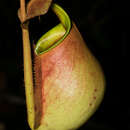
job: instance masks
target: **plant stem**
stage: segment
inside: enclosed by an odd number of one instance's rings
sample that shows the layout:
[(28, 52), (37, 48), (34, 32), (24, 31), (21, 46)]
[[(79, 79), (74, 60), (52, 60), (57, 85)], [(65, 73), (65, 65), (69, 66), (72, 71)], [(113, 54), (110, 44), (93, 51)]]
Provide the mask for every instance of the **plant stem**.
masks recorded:
[[(26, 100), (27, 108), (28, 118), (28, 122), (30, 126), (31, 129), (34, 129), (34, 121), (35, 117), (34, 104), (34, 99), (33, 84), (33, 78), (32, 67), (31, 52), (30, 42), (29, 35), (28, 25), (26, 22), (24, 28), (22, 25), (22, 31), (23, 43), (23, 47), (24, 63), (24, 76), (25, 88)], [(21, 15), (22, 21), (24, 21), (26, 17), (25, 2), (25, 0), (20, 0), (21, 11)]]
[(26, 13), (25, 4), (25, 0), (20, 0), (20, 5), (21, 15), (22, 21), (24, 21), (26, 17)]

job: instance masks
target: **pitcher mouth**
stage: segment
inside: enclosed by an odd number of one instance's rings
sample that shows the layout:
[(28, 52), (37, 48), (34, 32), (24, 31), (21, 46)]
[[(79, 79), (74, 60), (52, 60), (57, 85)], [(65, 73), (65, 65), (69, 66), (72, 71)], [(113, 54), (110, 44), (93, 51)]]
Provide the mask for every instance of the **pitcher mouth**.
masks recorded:
[(57, 46), (66, 38), (70, 31), (71, 27), (71, 22), (70, 18), (63, 8), (57, 4), (52, 4), (51, 9), (52, 7), (52, 10), (56, 15), (58, 18), (60, 22), (59, 24), (50, 30), (41, 37), (36, 44), (35, 49), (35, 51), (36, 55), (40, 55), (45, 53), (49, 51)]

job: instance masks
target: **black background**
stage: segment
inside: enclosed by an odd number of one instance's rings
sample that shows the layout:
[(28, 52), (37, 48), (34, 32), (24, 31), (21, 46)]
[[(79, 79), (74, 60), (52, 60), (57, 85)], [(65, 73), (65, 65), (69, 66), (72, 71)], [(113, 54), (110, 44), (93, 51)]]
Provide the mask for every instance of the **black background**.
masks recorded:
[[(106, 91), (104, 99), (101, 105), (94, 115), (90, 118), (88, 122), (82, 126), (79, 130), (116, 130), (121, 129), (125, 130), (130, 129), (129, 118), (130, 118), (130, 114), (129, 97), (128, 99), (129, 91), (128, 92), (129, 84), (127, 84), (129, 75), (127, 75), (128, 69), (128, 48), (127, 44), (128, 38), (128, 27), (129, 9), (128, 5), (125, 1), (101, 0), (64, 0), (54, 0), (64, 8), (75, 22), (88, 46), (99, 61), (104, 71), (106, 79)], [(17, 11), (19, 7), (19, 0), (0, 0), (0, 26), (1, 24), (0, 33), (0, 130), (5, 130), (2, 127), (6, 130), (24, 130), (29, 130), (26, 118), (25, 96), (24, 93), (23, 70), (22, 43), (21, 31), (19, 19), (17, 17)], [(41, 31), (45, 31), (48, 30), (48, 27), (53, 25), (52, 18), (45, 15), (41, 20), (40, 24), (36, 25), (38, 20), (32, 20), (30, 25), (31, 39), (35, 41), (38, 38), (33, 36), (41, 34)], [(42, 22), (45, 22), (43, 28), (41, 29)], [(45, 17), (47, 20), (46, 22)]]

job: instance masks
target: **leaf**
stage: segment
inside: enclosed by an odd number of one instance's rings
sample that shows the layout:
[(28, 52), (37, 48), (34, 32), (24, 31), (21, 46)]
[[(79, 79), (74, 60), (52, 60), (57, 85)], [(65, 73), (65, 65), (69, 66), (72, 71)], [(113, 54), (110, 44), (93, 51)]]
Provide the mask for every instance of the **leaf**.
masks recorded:
[(32, 0), (30, 1), (29, 1), (26, 7), (26, 18), (23, 20), (22, 21), (21, 15), (21, 11), (19, 8), (18, 12), (18, 16), (21, 22), (22, 23), (26, 22), (28, 20), (37, 16), (43, 15), (47, 13), (50, 6), (52, 2), (52, 0)]
[(36, 16), (43, 15), (46, 13), (47, 13), (48, 10), (51, 4), (52, 0), (32, 0), (28, 3), (27, 8), (27, 19), (28, 19), (32, 18)]

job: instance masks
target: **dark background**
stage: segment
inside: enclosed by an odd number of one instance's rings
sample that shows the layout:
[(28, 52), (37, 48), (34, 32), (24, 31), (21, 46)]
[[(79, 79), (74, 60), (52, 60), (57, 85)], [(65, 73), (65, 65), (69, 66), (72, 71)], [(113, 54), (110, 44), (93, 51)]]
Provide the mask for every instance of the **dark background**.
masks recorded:
[[(82, 126), (79, 130), (117, 130), (121, 129), (125, 130), (130, 129), (130, 124), (128, 119), (130, 118), (130, 108), (129, 104), (128, 91), (129, 84), (127, 84), (128, 74), (127, 76), (128, 66), (127, 62), (128, 60), (128, 48), (127, 44), (128, 36), (127, 34), (128, 30), (129, 7), (128, 6), (129, 4), (124, 1), (104, 0), (54, 0), (58, 3), (64, 8), (75, 22), (88, 46), (99, 61), (100, 62), (105, 74), (107, 84), (106, 87), (106, 91), (104, 99), (101, 105), (95, 114), (89, 120), (86, 124)], [(29, 130), (26, 118), (26, 111), (24, 90), (23, 73), (23, 69), (22, 44), (20, 23), (17, 17), (17, 11), (19, 7), (19, 0), (0, 0), (0, 26), (1, 24), (0, 33), (0, 130), (25, 130)], [(37, 38), (34, 36), (37, 34), (41, 34), (41, 30), (46, 31), (49, 27), (53, 25), (52, 18), (47, 15), (42, 17), (40, 23), (41, 24), (37, 25), (38, 20), (32, 20), (30, 26), (30, 30), (33, 37), (31, 39), (35, 41)], [(41, 28), (42, 22), (44, 26)], [(45, 17), (47, 20), (46, 22)]]

